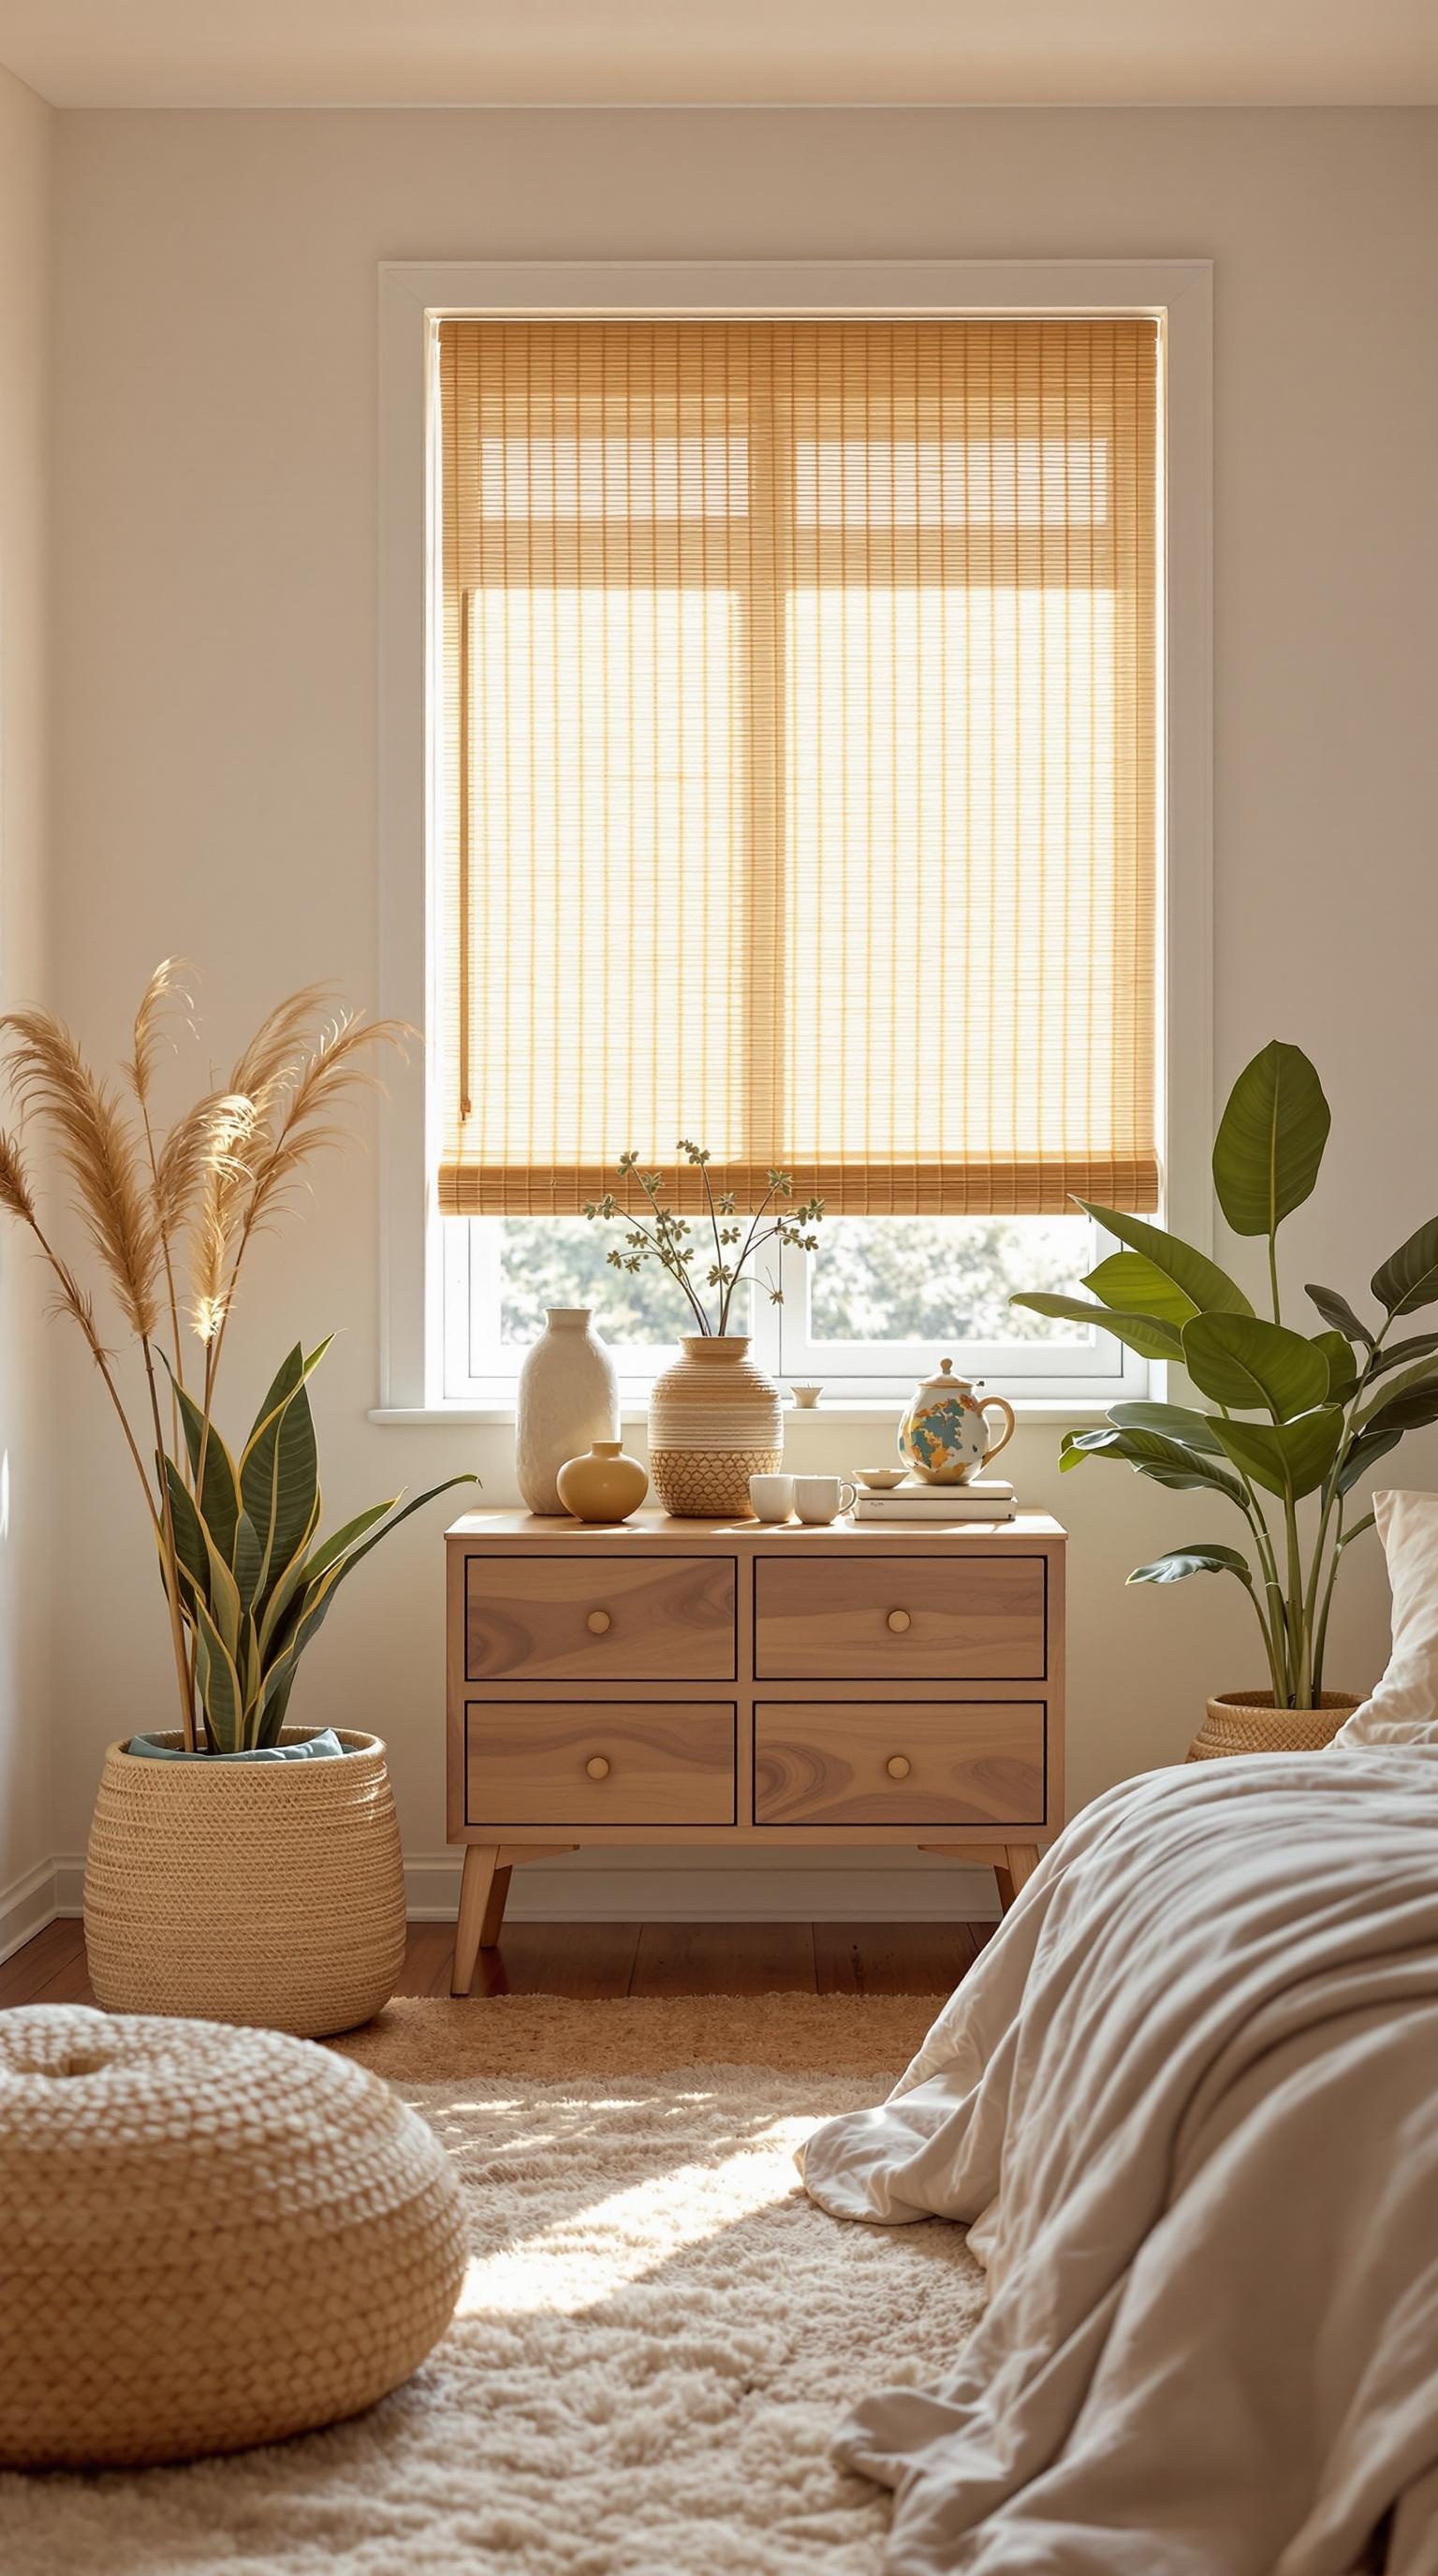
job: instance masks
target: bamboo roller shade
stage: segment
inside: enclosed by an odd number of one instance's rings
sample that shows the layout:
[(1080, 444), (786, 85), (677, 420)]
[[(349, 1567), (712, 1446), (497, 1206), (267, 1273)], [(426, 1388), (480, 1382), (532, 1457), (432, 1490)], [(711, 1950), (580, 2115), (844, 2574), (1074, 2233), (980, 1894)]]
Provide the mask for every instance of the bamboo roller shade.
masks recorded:
[(456, 321), (441, 325), (443, 713), (442, 1207), (455, 1214), (571, 1213), (608, 1187), (621, 1149), (666, 1168), (681, 1134), (709, 1146), (718, 1183), (750, 1192), (778, 1165), (835, 1213), (1045, 1212), (1074, 1193), (1137, 1210), (1154, 1207), (1156, 325), (1139, 319), (1013, 321)]

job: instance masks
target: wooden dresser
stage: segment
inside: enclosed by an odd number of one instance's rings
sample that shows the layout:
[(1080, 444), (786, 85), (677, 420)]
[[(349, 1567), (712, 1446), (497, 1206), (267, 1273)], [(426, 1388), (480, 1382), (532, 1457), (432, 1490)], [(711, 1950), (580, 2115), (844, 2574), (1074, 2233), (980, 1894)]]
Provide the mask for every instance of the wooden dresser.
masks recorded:
[(512, 1866), (590, 1844), (907, 1845), (991, 1863), (1007, 1904), (1063, 1821), (1064, 1531), (1048, 1516), (1024, 1515), (1007, 1524), (799, 1527), (675, 1519), (647, 1510), (623, 1525), (591, 1526), (517, 1513), (465, 1515), (448, 1533), (448, 1839), (466, 1845), (452, 1989), (469, 1991), (480, 1947), (497, 1941)]

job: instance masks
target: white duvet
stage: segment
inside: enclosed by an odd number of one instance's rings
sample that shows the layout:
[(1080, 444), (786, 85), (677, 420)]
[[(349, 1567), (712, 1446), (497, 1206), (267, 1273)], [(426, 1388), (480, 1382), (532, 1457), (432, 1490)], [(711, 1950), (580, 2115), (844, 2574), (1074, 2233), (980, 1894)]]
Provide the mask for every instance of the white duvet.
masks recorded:
[(872, 2221), (977, 2220), (992, 2291), (984, 2321), (937, 2387), (886, 2389), (864, 2402), (842, 2430), (840, 2457), (896, 2491), (888, 2568), (903, 2576), (1278, 2576), (1438, 2576), (1438, 1747), (1244, 1758), (1154, 1772), (1106, 1794), (1069, 1828), (939, 2020), (888, 2104), (826, 2123), (801, 2151), (805, 2186), (834, 2215)]

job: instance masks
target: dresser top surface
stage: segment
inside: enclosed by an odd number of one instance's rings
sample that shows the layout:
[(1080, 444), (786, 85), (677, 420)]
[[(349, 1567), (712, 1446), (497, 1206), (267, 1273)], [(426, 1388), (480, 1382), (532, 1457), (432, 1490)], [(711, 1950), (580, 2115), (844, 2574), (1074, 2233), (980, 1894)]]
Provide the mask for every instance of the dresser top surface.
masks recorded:
[(448, 1540), (462, 1544), (503, 1545), (542, 1550), (556, 1545), (610, 1551), (623, 1546), (686, 1553), (718, 1545), (727, 1551), (737, 1545), (802, 1551), (873, 1543), (876, 1547), (981, 1544), (985, 1551), (1060, 1543), (1067, 1534), (1057, 1521), (1045, 1513), (1021, 1513), (1006, 1521), (897, 1518), (892, 1526), (872, 1520), (841, 1519), (827, 1525), (761, 1524), (752, 1519), (678, 1519), (647, 1507), (623, 1522), (580, 1523), (563, 1516), (534, 1515), (524, 1511), (479, 1511), (463, 1515), (446, 1532)]

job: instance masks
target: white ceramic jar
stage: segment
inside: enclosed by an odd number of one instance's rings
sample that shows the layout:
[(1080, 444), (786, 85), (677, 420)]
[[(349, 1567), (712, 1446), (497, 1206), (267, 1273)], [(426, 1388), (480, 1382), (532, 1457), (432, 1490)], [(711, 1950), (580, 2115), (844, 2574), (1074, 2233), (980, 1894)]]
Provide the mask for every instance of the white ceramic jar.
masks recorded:
[(565, 1514), (556, 1483), (560, 1467), (596, 1442), (618, 1440), (620, 1428), (618, 1377), (612, 1358), (593, 1326), (591, 1309), (546, 1309), (546, 1330), (524, 1360), (517, 1387), (516, 1460), (519, 1489), (527, 1508), (537, 1514)]

